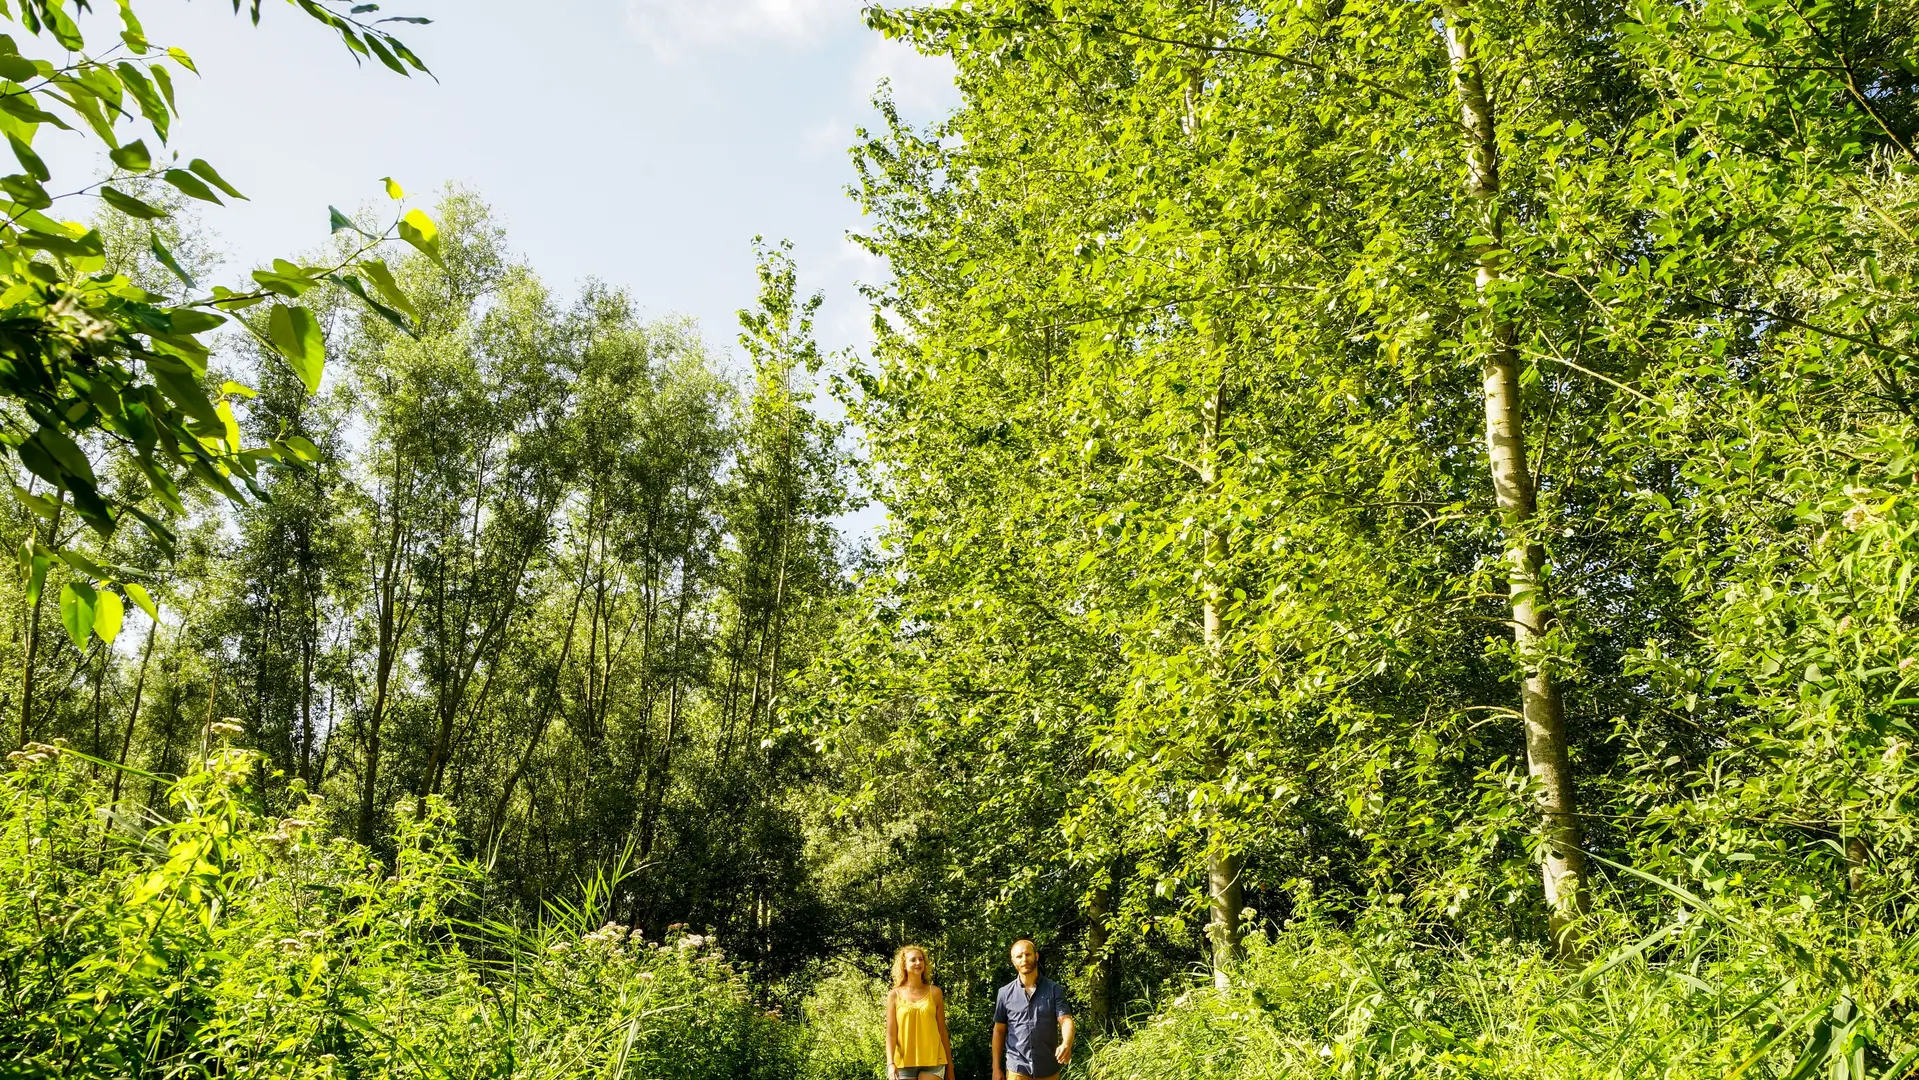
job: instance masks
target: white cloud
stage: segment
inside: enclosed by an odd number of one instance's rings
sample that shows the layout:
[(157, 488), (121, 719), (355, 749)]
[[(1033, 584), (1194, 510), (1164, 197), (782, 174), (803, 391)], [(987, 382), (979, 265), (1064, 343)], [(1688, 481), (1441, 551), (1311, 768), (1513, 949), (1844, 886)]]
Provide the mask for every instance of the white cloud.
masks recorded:
[(627, 21), (632, 34), (663, 58), (676, 58), (703, 48), (748, 43), (804, 44), (815, 40), (829, 23), (857, 18), (862, 0), (627, 0)]

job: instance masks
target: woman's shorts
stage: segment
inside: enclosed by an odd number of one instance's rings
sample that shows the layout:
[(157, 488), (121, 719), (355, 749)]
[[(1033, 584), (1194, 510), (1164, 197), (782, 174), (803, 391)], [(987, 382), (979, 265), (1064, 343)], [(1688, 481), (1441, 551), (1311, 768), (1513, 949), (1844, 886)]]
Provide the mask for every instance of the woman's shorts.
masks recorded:
[(895, 1067), (891, 1074), (894, 1080), (940, 1080), (945, 1080), (947, 1073), (947, 1065), (937, 1066), (917, 1066)]

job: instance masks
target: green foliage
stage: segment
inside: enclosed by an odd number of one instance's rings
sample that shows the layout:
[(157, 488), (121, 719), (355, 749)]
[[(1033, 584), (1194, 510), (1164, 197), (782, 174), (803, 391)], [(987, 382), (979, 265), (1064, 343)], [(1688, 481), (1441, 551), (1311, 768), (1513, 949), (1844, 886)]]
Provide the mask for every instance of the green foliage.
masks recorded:
[(801, 1009), (805, 1044), (804, 1063), (798, 1075), (807, 1080), (871, 1080), (885, 1075), (885, 1011), (888, 986), (886, 980), (872, 975), (842, 958), (809, 975), (810, 986)]
[[(103, 51), (90, 47), (63, 0), (24, 0), (17, 8), (0, 8), (1, 19), (64, 50), (60, 61), (29, 57), (13, 37), (0, 34), (1, 128), (23, 173), (0, 177), (8, 217), (0, 229), (0, 396), (10, 405), (0, 441), (32, 479), (52, 492), (51, 500), (15, 484), (16, 497), (55, 515), (66, 506), (103, 538), (126, 517), (137, 518), (165, 549), (175, 538), (147, 500), (182, 515), (181, 484), (191, 481), (238, 501), (244, 488), (256, 492), (265, 466), (300, 463), (301, 456), (274, 436), (255, 448), (241, 445), (231, 407), (251, 391), (230, 382), (214, 394), (206, 386), (211, 345), (203, 339), (238, 311), (276, 294), (292, 298), (350, 266), (386, 236), (366, 234), (367, 245), (334, 265), (300, 266), (282, 260), (254, 277), (260, 288), (237, 292), (223, 287), (194, 299), (198, 284), (161, 235), (179, 202), (153, 196), (165, 185), (186, 198), (213, 204), (244, 196), (203, 159), (158, 158), (135, 133), (141, 120), (163, 147), (176, 112), (172, 71), (198, 72), (187, 52), (148, 41), (130, 3), (119, 3), (123, 29)], [(102, 231), (47, 216), (60, 200), (96, 196), (126, 220), (145, 222), (145, 245), (189, 295), (146, 276), (137, 282), (124, 271), (125, 255), (110, 258)], [(43, 127), (73, 133), (109, 150), (116, 174), (55, 199), (43, 186), (53, 178), (32, 145)], [(400, 74), (426, 69), (391, 33), (359, 17), (371, 8), (300, 2), (301, 11), (334, 30), (354, 53), (376, 56)], [(311, 314), (303, 307), (274, 306), (272, 342), (309, 385), (317, 388), (325, 353)], [(61, 616), (80, 640), (93, 628), (91, 605), (76, 587), (62, 592)], [(115, 490), (97, 472), (102, 457), (125, 456), (146, 481), (133, 490)], [(419, 210), (408, 210), (386, 232), (430, 248), (434, 226)], [(21, 546), (21, 572), (32, 573), (44, 550), (66, 545), (49, 532), (49, 541)], [(89, 567), (102, 589), (136, 570)]]
[(56, 748), (38, 745), (12, 755), (13, 769), (0, 778), (0, 867), (14, 884), (0, 901), (0, 970), (6, 971), (0, 1038), (7, 1076), (82, 1077), (196, 1072), (267, 1076), (445, 1075), (770, 1077), (787, 1075), (791, 1031), (755, 1004), (743, 979), (710, 938), (671, 927), (651, 937), (605, 920), (606, 878), (532, 922), (487, 907), (482, 870), (457, 853), (448, 808), (435, 799), (423, 815), (398, 814), (393, 869), (317, 827), (318, 798), (308, 797), (295, 818), (263, 817), (246, 785), (258, 762), (250, 752), (220, 748), (167, 792), (171, 821), (101, 823), (82, 761)]
[[(1533, 946), (1508, 941), (1438, 949), (1422, 946), (1417, 929), (1396, 912), (1377, 912), (1349, 930), (1310, 921), (1249, 940), (1249, 956), (1224, 992), (1207, 985), (1186, 987), (1125, 1037), (1096, 1047), (1089, 1074), (1102, 1080), (1252, 1077), (1488, 1077), (1522, 1075), (1560, 1080), (1639, 1077), (1829, 1076), (1860, 1080), (1898, 1080), (1919, 1057), (1919, 1042), (1904, 1021), (1919, 975), (1896, 935), (1785, 911), (1768, 911), (1735, 897), (1718, 909), (1737, 925), (1710, 915), (1681, 919), (1574, 975)], [(1853, 988), (1826, 958), (1848, 953), (1896, 977), (1868, 988)]]

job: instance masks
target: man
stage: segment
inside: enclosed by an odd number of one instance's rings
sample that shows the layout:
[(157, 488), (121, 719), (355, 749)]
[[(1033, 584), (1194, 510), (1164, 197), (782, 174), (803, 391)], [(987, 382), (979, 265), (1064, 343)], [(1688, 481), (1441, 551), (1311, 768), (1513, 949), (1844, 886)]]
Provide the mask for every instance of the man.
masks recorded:
[(1017, 977), (999, 990), (995, 1003), (993, 1045), (993, 1080), (1040, 1080), (1058, 1075), (1062, 1067), (1071, 1061), (1074, 1032), (1073, 1018), (1062, 985), (1040, 976), (1037, 950), (1033, 941), (1022, 938), (1013, 944), (1010, 955)]

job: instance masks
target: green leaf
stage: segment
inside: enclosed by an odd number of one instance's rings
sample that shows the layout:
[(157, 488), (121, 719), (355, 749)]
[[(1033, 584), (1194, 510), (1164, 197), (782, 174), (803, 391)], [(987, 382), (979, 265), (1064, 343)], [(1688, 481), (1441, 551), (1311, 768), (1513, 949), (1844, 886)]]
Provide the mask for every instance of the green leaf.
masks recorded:
[(336, 207), (329, 206), (331, 232), (336, 234), (342, 231), (352, 231), (367, 235)]
[(108, 590), (102, 590), (98, 595), (94, 618), (93, 629), (96, 635), (106, 644), (110, 646), (118, 636), (124, 622), (124, 606), (118, 594)]
[(420, 319), (420, 314), (384, 262), (380, 260), (369, 259), (361, 262), (358, 267), (380, 294), (391, 306), (405, 313), (417, 323)]
[(169, 169), (163, 175), (163, 179), (174, 187), (190, 197), (220, 205), (224, 204), (199, 177), (188, 171), (179, 169)]
[(173, 332), (179, 334), (195, 335), (215, 329), (229, 321), (224, 316), (194, 308), (181, 307), (169, 309), (167, 313)]
[(32, 560), (25, 600), (29, 606), (37, 604), (43, 591), (47, 574), (51, 566), (52, 559), (50, 553), (37, 548)]
[(87, 576), (98, 579), (102, 579), (111, 575), (97, 563), (76, 551), (68, 550), (61, 550), (56, 553), (61, 560), (74, 569)]
[(15, 157), (26, 172), (34, 178), (43, 182), (50, 180), (50, 172), (44, 162), (27, 143), (9, 132), (7, 137)]
[(248, 202), (246, 197), (221, 177), (213, 167), (203, 159), (195, 158), (189, 162), (189, 170), (231, 197)]
[(330, 279), (350, 291), (382, 318), (396, 328), (410, 336), (417, 336), (414, 331), (397, 311), (372, 298), (357, 277), (347, 274), (330, 274)]
[(15, 483), (11, 489), (15, 499), (38, 516), (50, 522), (57, 516), (57, 504), (51, 499), (29, 493), (25, 488)]
[(48, 29), (61, 46), (72, 52), (81, 52), (84, 48), (84, 39), (79, 29), (61, 5), (54, 3), (35, 5), (45, 22)]
[(310, 393), (318, 392), (325, 361), (324, 339), (317, 321), (309, 309), (276, 303), (269, 317), (269, 333), (276, 348), (290, 363)]
[(416, 208), (408, 211), (398, 224), (398, 230), (401, 238), (437, 262), (441, 259), (437, 226), (424, 212)]
[(0, 191), (4, 191), (11, 200), (30, 209), (42, 210), (52, 206), (52, 200), (40, 182), (31, 176), (23, 174), (12, 174), (0, 178)]
[(84, 649), (95, 624), (95, 605), (97, 601), (97, 593), (91, 585), (84, 582), (75, 581), (63, 585), (59, 595), (59, 605), (62, 624), (76, 648)]
[(71, 258), (98, 258), (104, 256), (104, 245), (97, 231), (90, 230), (78, 238), (33, 229), (29, 225), (29, 231), (23, 233), (18, 240), (20, 246), (35, 250), (40, 250)]
[(100, 189), (100, 197), (114, 208), (131, 217), (142, 220), (155, 220), (169, 216), (167, 211), (154, 206), (109, 185)]
[(157, 231), (149, 233), (149, 248), (154, 257), (190, 289), (198, 289), (197, 284), (192, 276), (188, 273), (162, 241)]
[(122, 168), (132, 172), (146, 172), (152, 168), (151, 155), (143, 141), (137, 140), (111, 150), (109, 156), (113, 163)]
[(198, 74), (197, 68), (189, 55), (185, 51), (178, 48), (170, 47), (167, 51), (167, 56), (189, 71)]
[(282, 441), (302, 460), (308, 462), (313, 462), (319, 459), (320, 454), (316, 446), (306, 438), (299, 436), (290, 436)]
[(136, 101), (142, 114), (150, 123), (163, 144), (167, 141), (171, 117), (167, 103), (148, 77), (139, 67), (129, 62), (122, 62), (114, 67), (127, 91)]
[(405, 198), (405, 192), (401, 185), (391, 177), (382, 177), (386, 192), (390, 199), (397, 200)]
[(91, 485), (96, 482), (91, 463), (82, 449), (66, 432), (56, 427), (44, 426), (38, 428), (27, 442), (22, 444), (22, 450), (28, 446), (36, 446), (47, 454), (65, 474), (58, 478), (42, 477), (67, 488), (69, 478)]
[(154, 621), (158, 622), (158, 612), (157, 607), (146, 588), (136, 583), (125, 583), (123, 587), (127, 595), (131, 599)]

